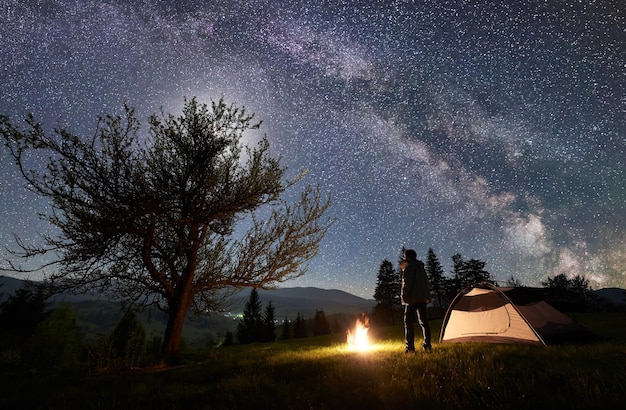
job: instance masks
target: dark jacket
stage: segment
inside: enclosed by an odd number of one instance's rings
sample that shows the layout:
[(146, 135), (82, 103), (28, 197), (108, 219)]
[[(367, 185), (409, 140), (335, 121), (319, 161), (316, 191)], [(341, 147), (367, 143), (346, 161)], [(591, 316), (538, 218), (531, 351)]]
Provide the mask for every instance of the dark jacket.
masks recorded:
[(402, 277), (401, 299), (404, 305), (422, 303), (429, 303), (431, 299), (429, 283), (423, 262), (418, 260), (408, 260), (401, 265), (404, 266)]

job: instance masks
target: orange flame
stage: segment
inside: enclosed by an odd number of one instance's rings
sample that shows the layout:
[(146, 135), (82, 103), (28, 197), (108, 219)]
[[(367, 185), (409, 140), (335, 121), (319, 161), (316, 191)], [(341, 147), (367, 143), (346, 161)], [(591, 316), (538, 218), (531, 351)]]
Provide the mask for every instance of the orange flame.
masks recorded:
[(347, 335), (347, 343), (349, 348), (353, 350), (357, 350), (362, 351), (367, 350), (369, 346), (368, 337), (368, 327), (359, 319), (357, 319), (354, 331), (355, 332), (351, 332), (348, 328)]

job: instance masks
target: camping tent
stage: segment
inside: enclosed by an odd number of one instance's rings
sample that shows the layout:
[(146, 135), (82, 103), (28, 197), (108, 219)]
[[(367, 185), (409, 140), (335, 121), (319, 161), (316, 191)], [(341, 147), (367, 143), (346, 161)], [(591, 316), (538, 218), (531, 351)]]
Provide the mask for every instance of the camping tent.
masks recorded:
[(484, 282), (468, 287), (459, 293), (450, 305), (444, 319), (440, 336), (440, 343), (461, 342), (514, 343), (525, 343), (542, 345), (570, 341), (592, 340), (595, 336), (584, 327), (543, 300), (540, 289), (520, 287), (511, 288), (497, 287), (490, 283)]

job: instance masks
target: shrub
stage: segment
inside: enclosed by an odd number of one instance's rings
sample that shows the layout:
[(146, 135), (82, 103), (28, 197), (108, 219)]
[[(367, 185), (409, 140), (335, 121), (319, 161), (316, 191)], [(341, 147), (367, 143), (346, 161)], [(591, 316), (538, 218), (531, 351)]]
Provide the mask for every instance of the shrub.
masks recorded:
[(83, 348), (83, 338), (73, 310), (68, 304), (61, 304), (52, 311), (49, 317), (37, 326), (32, 336), (26, 344), (25, 351), (28, 363), (35, 368), (45, 372), (64, 372), (77, 370), (80, 365), (80, 354)]
[(128, 369), (139, 365), (146, 351), (146, 338), (145, 331), (135, 315), (132, 311), (128, 311), (122, 318), (115, 327), (111, 336), (111, 351), (115, 360), (116, 368)]

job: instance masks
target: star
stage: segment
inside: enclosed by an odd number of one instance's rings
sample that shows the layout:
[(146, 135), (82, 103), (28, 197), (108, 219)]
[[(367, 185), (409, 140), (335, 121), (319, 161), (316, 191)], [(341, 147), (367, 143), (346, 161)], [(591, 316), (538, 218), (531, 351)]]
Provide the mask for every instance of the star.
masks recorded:
[[(79, 135), (91, 136), (99, 115), (120, 114), (126, 102), (145, 120), (151, 113), (180, 111), (184, 98), (198, 97), (203, 102), (220, 99), (243, 106), (264, 122), (259, 134), (246, 137), (253, 144), (264, 132), (292, 177), (307, 168), (305, 183), (318, 184), (333, 195), (332, 213), (337, 219), (305, 276), (284, 285), (341, 289), (371, 299), (379, 267), (385, 258), (395, 263), (403, 246), (415, 249), (423, 260), (431, 247), (449, 273), (454, 253), (486, 262), (486, 269), (499, 281), (513, 276), (531, 287), (558, 273), (586, 275), (593, 288), (626, 286), (626, 114), (626, 25), (623, 1), (611, 0), (562, 4), (528, 1), (490, 5), (476, 1), (341, 3), (314, 1), (141, 1), (130, 4), (112, 0), (42, 3), (8, 0), (2, 9), (0, 73), (3, 82), (0, 114), (20, 118), (30, 111), (48, 129), (63, 125)], [(31, 242), (50, 228), (36, 214), (51, 207), (26, 190), (6, 154), (2, 157), (0, 235), (3, 245), (10, 245), (13, 231)]]

